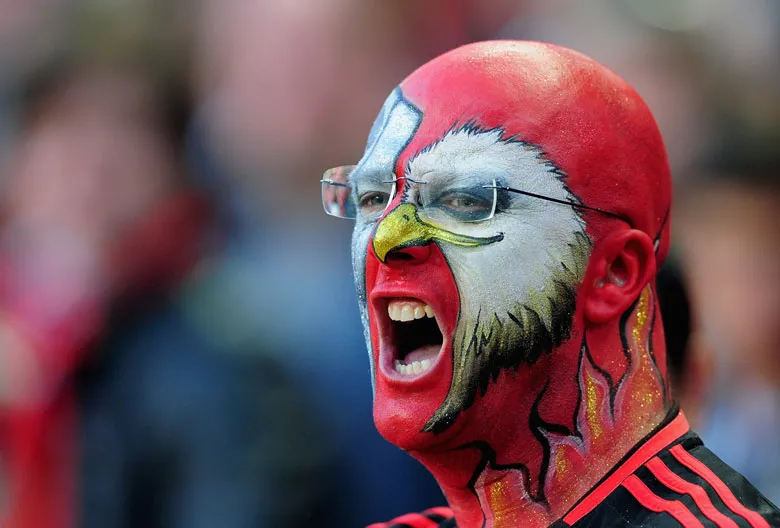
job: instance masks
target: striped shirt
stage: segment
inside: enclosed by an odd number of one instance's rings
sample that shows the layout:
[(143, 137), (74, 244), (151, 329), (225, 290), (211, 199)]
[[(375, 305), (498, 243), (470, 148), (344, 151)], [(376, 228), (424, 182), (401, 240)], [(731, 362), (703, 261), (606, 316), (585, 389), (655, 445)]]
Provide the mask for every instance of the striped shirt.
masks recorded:
[[(691, 431), (683, 414), (675, 413), (645, 440), (633, 448), (613, 470), (606, 476), (561, 519), (553, 524), (552, 528), (656, 527), (661, 528), (761, 528), (780, 527), (780, 511), (742, 476), (707, 449), (697, 435)], [(452, 512), (449, 508), (434, 508), (421, 513), (404, 515), (386, 523), (373, 524), (367, 528), (458, 528)]]

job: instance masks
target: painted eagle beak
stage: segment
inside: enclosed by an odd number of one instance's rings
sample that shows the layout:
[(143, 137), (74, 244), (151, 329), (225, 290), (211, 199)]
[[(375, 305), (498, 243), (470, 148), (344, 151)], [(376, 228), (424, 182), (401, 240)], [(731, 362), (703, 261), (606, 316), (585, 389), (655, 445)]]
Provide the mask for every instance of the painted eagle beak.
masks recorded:
[(374, 251), (380, 262), (385, 263), (388, 254), (394, 251), (411, 247), (424, 246), (434, 241), (446, 242), (464, 247), (478, 247), (503, 240), (504, 236), (501, 232), (491, 237), (474, 237), (457, 234), (421, 220), (418, 214), (418, 208), (414, 204), (404, 203), (395, 208), (380, 221), (375, 230), (372, 245)]

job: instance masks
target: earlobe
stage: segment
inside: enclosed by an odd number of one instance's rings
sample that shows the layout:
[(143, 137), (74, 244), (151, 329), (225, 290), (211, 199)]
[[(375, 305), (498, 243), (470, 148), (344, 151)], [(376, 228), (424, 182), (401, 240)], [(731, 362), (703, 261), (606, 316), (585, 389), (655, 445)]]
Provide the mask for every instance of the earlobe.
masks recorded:
[(608, 236), (597, 245), (592, 253), (588, 272), (583, 290), (585, 320), (593, 324), (602, 324), (620, 316), (634, 301), (655, 275), (656, 271), (655, 255), (652, 241), (646, 233), (636, 230), (630, 230)]

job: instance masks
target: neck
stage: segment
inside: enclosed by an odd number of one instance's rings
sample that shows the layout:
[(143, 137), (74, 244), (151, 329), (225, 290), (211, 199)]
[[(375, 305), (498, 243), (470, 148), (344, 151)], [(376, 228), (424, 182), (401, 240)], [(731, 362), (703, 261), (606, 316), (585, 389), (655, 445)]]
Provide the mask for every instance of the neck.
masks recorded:
[[(410, 453), (428, 468), (437, 480), (455, 514), (459, 528), (483, 528), (546, 527), (560, 518), (572, 507), (637, 443), (662, 421), (671, 403), (665, 379), (665, 357), (662, 329), (652, 291), (648, 288), (634, 307), (617, 323), (573, 331), (572, 338), (546, 358), (517, 372), (503, 372), (494, 386), (522, 387), (516, 391), (489, 390), (474, 406), (482, 410), (503, 409), (503, 412), (472, 412), (465, 416), (456, 443), (435, 449)], [(503, 416), (500, 426), (484, 416)]]

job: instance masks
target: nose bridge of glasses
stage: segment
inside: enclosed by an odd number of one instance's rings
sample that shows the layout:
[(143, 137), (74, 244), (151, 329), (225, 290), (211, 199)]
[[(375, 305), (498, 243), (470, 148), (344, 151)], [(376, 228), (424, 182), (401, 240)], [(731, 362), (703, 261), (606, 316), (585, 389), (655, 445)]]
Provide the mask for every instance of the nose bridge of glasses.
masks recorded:
[(392, 184), (391, 199), (388, 205), (388, 211), (403, 204), (410, 204), (415, 205), (418, 209), (422, 209), (420, 186), (426, 184), (425, 181), (413, 179), (406, 176), (402, 176), (388, 180), (386, 182)]
[(415, 177), (407, 175), (396, 177), (392, 174), (383, 177), (379, 174), (362, 173), (353, 179), (353, 167), (340, 167), (326, 172), (323, 178), (323, 201), (327, 214), (344, 218), (356, 218), (361, 217), (365, 220), (377, 220), (403, 205), (408, 204), (414, 207), (425, 220), (437, 220), (443, 224), (480, 222), (492, 218), (495, 211), (498, 186), (495, 177), (486, 179), (473, 175), (460, 175), (448, 173), (429, 173)]

